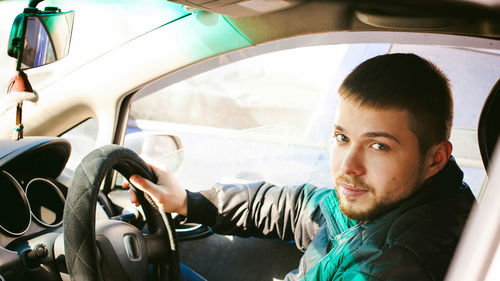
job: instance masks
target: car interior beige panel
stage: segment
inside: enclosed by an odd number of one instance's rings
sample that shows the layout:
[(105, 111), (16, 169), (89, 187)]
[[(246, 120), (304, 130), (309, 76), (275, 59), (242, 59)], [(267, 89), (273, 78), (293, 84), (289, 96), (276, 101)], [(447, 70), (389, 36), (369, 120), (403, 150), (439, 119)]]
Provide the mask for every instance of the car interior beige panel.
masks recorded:
[[(308, 34), (325, 32), (330, 31), (345, 31), (350, 29), (352, 17), (349, 6), (343, 3), (329, 3), (325, 1), (323, 2), (307, 2), (289, 9), (255, 17), (239, 18), (226, 18), (254, 44), (258, 44), (283, 38), (292, 37), (301, 34)], [(290, 24), (292, 23), (301, 23), (299, 24)], [(310, 15), (309, 17), (303, 15)]]
[(485, 280), (491, 266), (496, 266), (493, 262), (500, 242), (500, 204), (498, 204), (498, 198), (500, 198), (500, 150), (496, 149), (490, 171), (490, 176), (480, 203), (474, 207), (471, 213), (462, 237), (455, 253), (455, 257), (450, 266), (446, 280), (453, 281), (459, 280), (470, 281), (480, 281)]
[[(31, 130), (25, 130), (29, 133), (26, 135), (38, 136), (42, 135), (57, 136), (68, 129), (61, 131), (61, 128), (72, 128), (83, 120), (94, 117), (96, 116), (92, 109), (87, 105), (77, 103), (61, 105), (56, 101), (52, 100), (51, 104), (55, 105), (58, 108), (65, 108), (64, 111), (57, 111), (57, 115), (48, 114), (47, 121), (39, 123), (33, 126), (32, 126), (31, 122), (27, 123), (25, 121), (25, 127)], [(30, 104), (24, 104), (24, 112), (37, 111), (36, 105)], [(64, 115), (64, 119), (60, 117)]]
[[(96, 59), (68, 74), (65, 78), (37, 90), (40, 97), (37, 104), (26, 106), (23, 115), (25, 130), (25, 135), (57, 135), (65, 131), (91, 115), (95, 115), (99, 122), (99, 132), (96, 144), (100, 145), (110, 143), (113, 138), (119, 106), (118, 101), (125, 96), (155, 79), (194, 63), (204, 60), (218, 54), (250, 45), (243, 37), (222, 19), (218, 20), (219, 25), (211, 23), (207, 24), (193, 16), (190, 16), (157, 29), (137, 39), (131, 41)], [(0, 122), (0, 132), (5, 135), (10, 135), (14, 121), (10, 122)], [(159, 43), (157, 38), (178, 38), (174, 45), (167, 42)], [(106, 93), (95, 99), (90, 98), (92, 93), (97, 92)], [(78, 89), (70, 96), (66, 96), (66, 89)], [(132, 69), (148, 69), (148, 72), (137, 72)], [(222, 38), (229, 40), (228, 44), (220, 44)], [(65, 120), (60, 120), (61, 112), (65, 112)], [(108, 83), (108, 81), (120, 81), (120, 83)], [(69, 124), (74, 120), (80, 119), (77, 123)], [(149, 50), (146, 52), (137, 52), (137, 50)], [(76, 110), (89, 108), (93, 110)]]
[(416, 30), (421, 30), (439, 29), (465, 25), (471, 21), (463, 18), (451, 17), (447, 18), (434, 16), (415, 16), (403, 17), (394, 15), (369, 12), (370, 11), (357, 10), (355, 13), (357, 19), (366, 24), (383, 28), (396, 28)]
[(169, 0), (172, 2), (178, 3), (193, 8), (203, 9), (204, 10), (226, 15), (233, 17), (243, 17), (254, 16), (289, 8), (294, 6), (304, 1), (305, 0), (243, 0), (239, 1), (231, 0)]
[[(58, 99), (54, 96), (46, 96), (43, 101), (40, 101), (35, 104), (27, 102), (23, 102), (23, 114), (24, 136), (37, 136), (41, 135), (56, 136), (60, 134), (86, 119), (95, 116), (90, 106), (70, 100)], [(4, 138), (9, 138), (13, 130), (15, 113), (14, 109), (11, 109), (2, 116), (0, 126), (0, 135)], [(64, 114), (65, 118), (61, 118), (61, 114)], [(12, 120), (7, 119), (10, 116)], [(55, 107), (59, 110), (54, 110)]]
[[(226, 18), (255, 45), (261, 43), (301, 34), (316, 33), (328, 31), (392, 31), (396, 30), (405, 31), (433, 32), (479, 36), (500, 36), (500, 30), (493, 28), (495, 19), (482, 17), (468, 20), (458, 20), (451, 16), (445, 19), (439, 19), (424, 15), (426, 10), (421, 10), (413, 16), (403, 17), (395, 17), (383, 11), (369, 13), (364, 10), (347, 2), (308, 1), (292, 8), (268, 14), (242, 18)], [(290, 23), (301, 22), (297, 26)], [(413, 11), (406, 11), (411, 15)], [(309, 18), (303, 15), (311, 15)]]
[(486, 281), (496, 281), (500, 279), (500, 243), (497, 247), (496, 251), (495, 256), (490, 267), (486, 277), (485, 280)]

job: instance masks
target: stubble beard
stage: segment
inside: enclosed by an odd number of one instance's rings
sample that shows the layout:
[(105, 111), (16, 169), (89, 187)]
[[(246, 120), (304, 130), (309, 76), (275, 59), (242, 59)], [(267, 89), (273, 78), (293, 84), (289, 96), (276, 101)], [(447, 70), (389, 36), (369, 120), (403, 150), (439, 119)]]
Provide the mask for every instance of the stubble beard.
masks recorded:
[[(339, 207), (343, 214), (349, 218), (359, 222), (364, 221), (371, 221), (388, 212), (398, 207), (402, 201), (412, 195), (423, 184), (423, 178), (421, 165), (420, 164), (415, 173), (404, 183), (400, 183), (393, 188), (389, 193), (379, 195), (375, 191), (375, 189), (358, 178), (342, 174), (335, 178), (335, 186), (337, 190), (337, 195), (339, 202)], [(360, 189), (366, 190), (368, 191), (369, 201), (363, 206), (359, 206), (360, 203), (354, 199), (348, 198), (341, 194), (337, 188), (340, 182), (350, 183)], [(403, 189), (406, 191), (401, 198), (394, 199), (394, 195)]]

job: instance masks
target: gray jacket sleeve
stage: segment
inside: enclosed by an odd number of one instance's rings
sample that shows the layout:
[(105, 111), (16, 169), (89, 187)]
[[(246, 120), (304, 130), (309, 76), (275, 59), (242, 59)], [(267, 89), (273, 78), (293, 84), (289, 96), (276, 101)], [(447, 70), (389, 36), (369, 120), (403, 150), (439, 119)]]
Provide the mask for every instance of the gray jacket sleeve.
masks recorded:
[(249, 236), (270, 238), (295, 241), (299, 249), (305, 249), (314, 237), (323, 221), (318, 202), (333, 190), (327, 189), (319, 189), (309, 184), (305, 184), (297, 187), (276, 186), (265, 182), (259, 182), (250, 184), (235, 184), (229, 185), (218, 184), (211, 189), (197, 193), (188, 191), (188, 210), (187, 221), (201, 223), (211, 227), (214, 232), (221, 234), (231, 234), (245, 237)]

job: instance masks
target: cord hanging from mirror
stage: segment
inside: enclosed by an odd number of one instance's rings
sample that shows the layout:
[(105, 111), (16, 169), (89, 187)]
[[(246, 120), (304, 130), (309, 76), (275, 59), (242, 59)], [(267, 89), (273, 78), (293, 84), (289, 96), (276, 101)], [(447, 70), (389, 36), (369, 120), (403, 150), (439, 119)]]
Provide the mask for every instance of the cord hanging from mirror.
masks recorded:
[(32, 8), (36, 8), (36, 6), (41, 2), (45, 0), (30, 0), (28, 6)]
[(6, 110), (16, 105), (16, 123), (14, 128), (13, 137), (14, 140), (19, 140), (23, 138), (23, 131), (24, 127), (22, 123), (22, 111), (23, 101), (27, 101), (36, 102), (38, 99), (38, 95), (34, 91), (30, 83), (26, 74), (22, 71), (18, 71), (16, 75), (11, 79), (8, 85), (5, 100)]

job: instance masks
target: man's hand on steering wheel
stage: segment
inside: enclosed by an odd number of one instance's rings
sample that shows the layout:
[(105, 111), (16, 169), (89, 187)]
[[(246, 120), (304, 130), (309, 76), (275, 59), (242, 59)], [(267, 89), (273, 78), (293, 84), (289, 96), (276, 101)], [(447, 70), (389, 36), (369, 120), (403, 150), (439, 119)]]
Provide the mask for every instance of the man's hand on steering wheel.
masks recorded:
[[(69, 275), (72, 281), (90, 281), (103, 280), (107, 281), (124, 280), (133, 280), (144, 281), (148, 280), (148, 272), (152, 272), (156, 280), (180, 280), (180, 267), (175, 226), (171, 216), (162, 210), (169, 203), (164, 198), (170, 194), (156, 192), (152, 183), (158, 177), (162, 178), (160, 186), (166, 183), (171, 186), (172, 181), (164, 181), (171, 176), (164, 177), (165, 172), (153, 171), (154, 167), (150, 167), (134, 152), (129, 149), (116, 145), (106, 145), (94, 150), (85, 157), (77, 168), (67, 195), (64, 211), (64, 254)], [(144, 184), (148, 178), (149, 185), (143, 189), (137, 189), (135, 195), (137, 201), (141, 204), (147, 221), (148, 231), (144, 233), (132, 225), (118, 220), (102, 220), (96, 222), (95, 217), (98, 194), (102, 183), (107, 174), (114, 169), (127, 178), (137, 174), (140, 175)], [(173, 200), (175, 202), (183, 202), (182, 191), (177, 183), (177, 193), (173, 193), (182, 201)], [(148, 194), (157, 194), (154, 198)], [(157, 202), (161, 202), (161, 208)]]
[[(148, 164), (158, 178), (157, 185), (148, 180), (136, 174), (132, 175), (130, 179), (132, 186), (150, 195), (160, 208), (169, 214), (174, 212), (184, 216), (187, 216), (187, 196), (186, 192), (179, 183), (172, 173), (165, 169), (160, 168), (152, 164)], [(139, 204), (134, 188), (130, 189), (131, 200), (137, 207)], [(128, 182), (124, 182), (123, 187), (125, 188), (129, 186)]]

